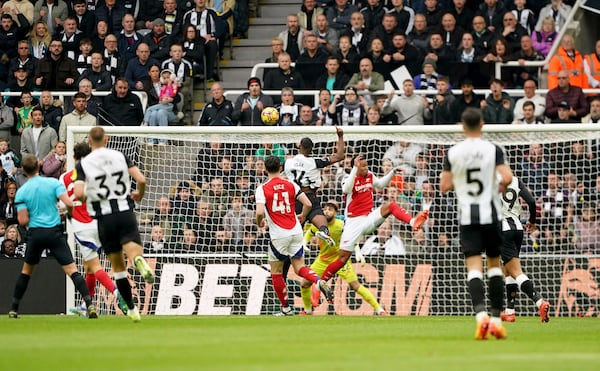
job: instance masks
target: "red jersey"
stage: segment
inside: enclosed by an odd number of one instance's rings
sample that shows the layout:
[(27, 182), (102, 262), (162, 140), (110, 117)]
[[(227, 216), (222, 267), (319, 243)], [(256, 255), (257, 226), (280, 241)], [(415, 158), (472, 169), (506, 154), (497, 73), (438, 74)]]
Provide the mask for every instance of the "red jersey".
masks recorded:
[(67, 190), (67, 194), (72, 201), (74, 205), (72, 214), (72, 218), (77, 221), (83, 223), (91, 223), (93, 219), (89, 214), (86, 208), (86, 204), (76, 199), (73, 194), (74, 190), (74, 180), (76, 177), (76, 170), (74, 169), (61, 175), (60, 180), (65, 186)]
[(302, 229), (296, 215), (295, 206), (295, 201), (297, 197), (301, 192), (300, 187), (296, 184), (276, 176), (263, 184), (258, 186), (255, 193), (255, 199), (257, 204), (265, 204), (266, 219), (269, 226), (269, 232), (272, 239), (276, 239), (289, 236), (290, 232), (302, 234)]
[[(355, 176), (353, 185), (350, 191), (345, 194), (346, 208), (346, 216), (351, 217), (364, 216), (369, 214), (373, 208), (373, 175), (370, 171), (365, 177), (357, 175)], [(351, 181), (351, 178), (346, 179)]]

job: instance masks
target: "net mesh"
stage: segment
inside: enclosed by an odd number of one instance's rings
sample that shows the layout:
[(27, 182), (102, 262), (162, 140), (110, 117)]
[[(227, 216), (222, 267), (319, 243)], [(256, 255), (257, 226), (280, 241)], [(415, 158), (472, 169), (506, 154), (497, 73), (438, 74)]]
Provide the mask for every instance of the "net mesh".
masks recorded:
[[(315, 143), (314, 156), (328, 156), (334, 148), (336, 137), (334, 127), (200, 128), (142, 128), (106, 127), (111, 136), (109, 146), (121, 150), (133, 159), (147, 177), (148, 190), (137, 210), (145, 254), (156, 269), (157, 279), (153, 286), (146, 283), (129, 267), (134, 294), (144, 314), (267, 314), (279, 311), (279, 303), (272, 288), (266, 254), (269, 247), (268, 231), (256, 227), (254, 216), (254, 189), (266, 178), (262, 158), (270, 154), (286, 158), (297, 153), (295, 144), (308, 135)], [(392, 315), (464, 315), (472, 312), (465, 281), (464, 263), (459, 253), (457, 213), (453, 194), (443, 195), (437, 191), (445, 150), (463, 138), (460, 125), (429, 127), (344, 127), (348, 158), (322, 171), (321, 201), (335, 199), (343, 206), (341, 181), (350, 168), (351, 156), (359, 153), (366, 157), (371, 171), (380, 176), (391, 166), (400, 166), (402, 171), (385, 190), (375, 193), (375, 205), (392, 199), (414, 215), (424, 209), (430, 209), (430, 218), (422, 232), (412, 233), (408, 227), (390, 217), (380, 229), (361, 241), (361, 248), (366, 254), (366, 265), (354, 264), (360, 282), (372, 292), (380, 304)], [(600, 130), (592, 125), (549, 125), (519, 126), (489, 125), (485, 127), (485, 138), (503, 146), (510, 166), (536, 196), (539, 225), (536, 233), (525, 235), (521, 256), (524, 271), (553, 307), (553, 315), (599, 315), (600, 227), (596, 217), (600, 192), (597, 161)], [(338, 277), (333, 280), (335, 299), (333, 306), (321, 303), (316, 310), (318, 314), (362, 315), (374, 313), (374, 309)], [(302, 308), (298, 278), (291, 270), (287, 281), (290, 299), (298, 310)], [(96, 301), (103, 313), (116, 312), (115, 300), (98, 285)], [(536, 314), (535, 305), (521, 293), (516, 308), (519, 315)], [(68, 147), (85, 134), (85, 129), (69, 128)], [(167, 145), (149, 145), (152, 138), (169, 140)], [(317, 255), (314, 250), (305, 256), (310, 264)]]

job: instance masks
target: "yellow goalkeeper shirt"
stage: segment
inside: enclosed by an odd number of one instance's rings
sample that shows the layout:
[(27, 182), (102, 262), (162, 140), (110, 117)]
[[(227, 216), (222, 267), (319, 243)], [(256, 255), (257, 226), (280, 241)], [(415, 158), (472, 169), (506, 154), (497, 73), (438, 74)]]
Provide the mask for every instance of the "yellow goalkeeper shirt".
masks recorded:
[[(330, 263), (334, 261), (338, 258), (339, 254), (340, 244), (343, 227), (344, 224), (342, 220), (336, 219), (333, 224), (328, 225), (329, 228), (330, 236), (335, 242), (334, 246), (329, 246), (322, 241), (318, 240), (320, 250), (318, 258), (325, 263)], [(305, 242), (308, 244), (315, 235), (318, 230), (314, 225), (307, 223), (307, 227), (304, 238)]]

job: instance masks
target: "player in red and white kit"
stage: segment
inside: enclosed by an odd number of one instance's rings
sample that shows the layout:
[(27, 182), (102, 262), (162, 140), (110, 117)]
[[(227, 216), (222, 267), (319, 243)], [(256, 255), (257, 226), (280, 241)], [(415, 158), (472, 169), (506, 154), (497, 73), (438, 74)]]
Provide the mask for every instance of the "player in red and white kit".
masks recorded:
[[(98, 234), (97, 221), (90, 216), (86, 208), (86, 204), (76, 199), (73, 193), (74, 185), (73, 181), (76, 177), (76, 170), (74, 169), (61, 175), (60, 180), (66, 187), (68, 196), (73, 200), (73, 209), (71, 221), (71, 225), (76, 243), (79, 247), (82, 256), (86, 283), (91, 296), (93, 298), (97, 279), (106, 289), (117, 297), (119, 306), (125, 314), (127, 305), (119, 294), (114, 283), (106, 272), (102, 267), (98, 255), (98, 251), (101, 247)], [(92, 151), (87, 143), (79, 143), (74, 146), (74, 158), (77, 162)], [(70, 309), (72, 313), (86, 315), (86, 309), (83, 305)]]
[(338, 259), (329, 264), (322, 276), (322, 280), (328, 280), (344, 265), (351, 256), (354, 248), (360, 237), (371, 233), (379, 227), (391, 213), (397, 219), (411, 225), (414, 231), (419, 230), (428, 217), (428, 210), (422, 211), (414, 218), (405, 210), (394, 202), (386, 202), (373, 211), (373, 187), (380, 188), (385, 188), (391, 180), (396, 171), (392, 171), (381, 178), (377, 178), (368, 168), (367, 161), (358, 154), (353, 161), (353, 168), (349, 175), (342, 183), (342, 188), (345, 198), (346, 207), (345, 212), (346, 216), (340, 244), (340, 254)]
[[(295, 273), (313, 283), (317, 285), (328, 301), (333, 300), (333, 293), (325, 281), (320, 279), (311, 269), (304, 264), (303, 231), (298, 217), (304, 222), (311, 209), (311, 203), (307, 196), (303, 193), (298, 185), (280, 177), (281, 163), (278, 157), (272, 156), (265, 159), (265, 167), (268, 173), (268, 180), (257, 187), (255, 194), (257, 223), (261, 228), (268, 224), (271, 243), (268, 255), (273, 286), (282, 307), (280, 315), (293, 315), (293, 310), (288, 302), (286, 285), (282, 274), (284, 262), (289, 256)], [(296, 216), (295, 203), (296, 199), (303, 204), (301, 216)]]

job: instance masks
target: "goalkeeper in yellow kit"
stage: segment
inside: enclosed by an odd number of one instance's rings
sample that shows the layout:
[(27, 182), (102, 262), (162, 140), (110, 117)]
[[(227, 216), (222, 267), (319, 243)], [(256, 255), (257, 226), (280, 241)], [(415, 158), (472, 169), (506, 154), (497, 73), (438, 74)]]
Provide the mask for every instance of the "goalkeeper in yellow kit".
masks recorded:
[[(335, 241), (335, 245), (329, 245), (320, 240), (318, 242), (320, 250), (317, 257), (310, 267), (315, 273), (319, 275), (323, 273), (329, 264), (337, 259), (339, 255), (339, 249), (343, 226), (344, 224), (342, 220), (336, 218), (339, 208), (337, 201), (330, 200), (323, 204), (323, 212), (327, 220), (331, 238)], [(376, 315), (388, 315), (378, 302), (371, 292), (359, 282), (350, 260), (349, 259), (346, 263), (336, 274), (346, 281), (353, 290), (357, 293), (374, 308)], [(301, 284), (301, 292), (304, 308), (299, 315), (313, 315), (313, 302), (311, 299), (311, 289), (312, 283), (304, 278)], [(305, 243), (307, 246), (318, 231), (314, 225), (307, 223), (308, 228), (305, 233), (304, 238)], [(357, 258), (361, 260), (362, 256), (358, 251)], [(314, 305), (318, 305), (318, 299), (317, 299)]]

